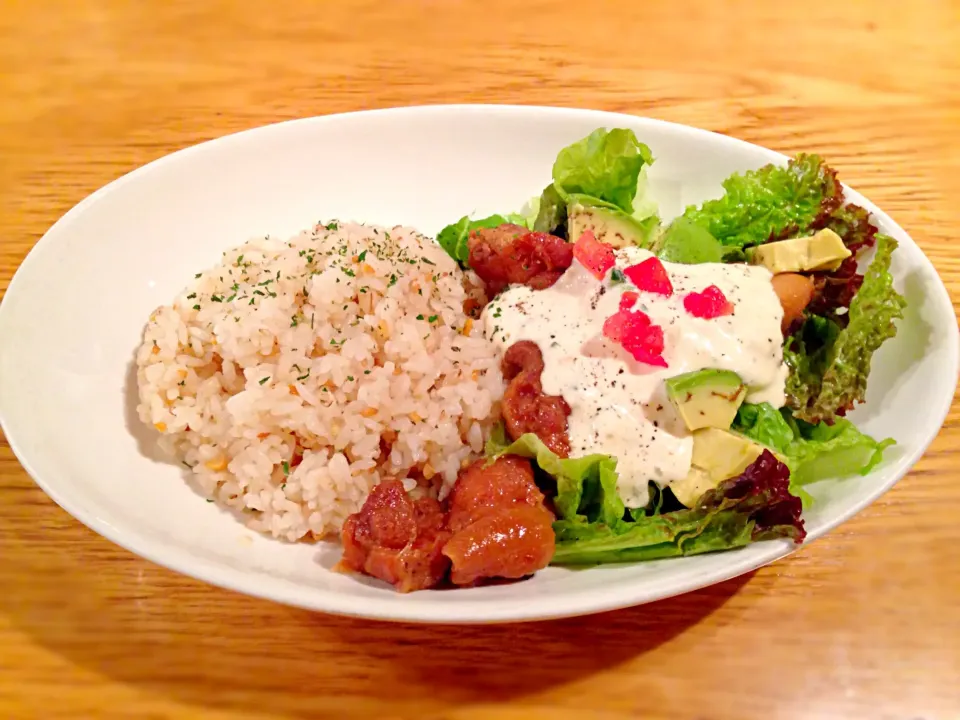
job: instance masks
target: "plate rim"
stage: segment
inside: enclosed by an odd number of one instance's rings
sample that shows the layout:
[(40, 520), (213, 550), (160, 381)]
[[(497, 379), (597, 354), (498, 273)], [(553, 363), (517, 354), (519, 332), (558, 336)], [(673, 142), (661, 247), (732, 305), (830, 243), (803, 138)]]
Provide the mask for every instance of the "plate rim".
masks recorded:
[[(35, 472), (4, 416), (2, 394), (0, 398), (0, 426), (15, 457), (34, 482), (66, 512), (102, 537), (136, 555), (178, 573), (232, 591), (309, 610), (366, 619), (437, 624), (478, 624), (537, 621), (599, 613), (656, 601), (724, 582), (792, 554), (855, 516), (901, 481), (937, 438), (953, 402), (960, 365), (960, 329), (952, 322), (949, 331), (953, 342), (945, 342), (953, 381), (953, 391), (942, 393), (940, 404), (930, 414), (937, 422), (937, 431), (890, 467), (890, 480), (862, 495), (848, 510), (810, 535), (800, 547), (786, 541), (768, 541), (730, 552), (738, 556), (722, 568), (692, 582), (683, 577), (659, 581), (653, 593), (639, 580), (599, 593), (593, 589), (564, 594), (560, 601), (542, 609), (541, 603), (514, 601), (466, 600), (450, 603), (416, 594), (385, 599), (354, 596), (314, 587), (305, 595), (303, 587), (277, 576), (265, 589), (256, 574), (203, 558), (181, 556), (146, 536), (129, 533), (102, 519)], [(181, 148), (124, 173), (83, 198), (46, 230), (18, 266), (0, 302), (0, 334), (7, 325), (5, 319), (11, 312), (7, 300), (30, 275), (30, 269), (51, 242), (50, 235), (115, 190), (160, 167), (213, 146), (220, 148), (253, 135), (282, 132), (286, 126), (343, 122), (359, 117), (461, 113), (518, 115), (551, 115), (597, 119), (598, 127), (614, 125), (618, 119), (634, 124), (656, 126), (741, 148), (760, 149), (784, 163), (788, 158), (781, 152), (725, 134), (668, 120), (601, 110), (539, 105), (477, 104), (409, 105), (289, 119), (236, 131)], [(955, 317), (953, 303), (935, 266), (911, 236), (882, 209), (858, 192), (843, 183), (844, 191), (851, 200), (865, 204), (885, 226), (896, 230), (909, 240), (923, 269), (938, 281), (927, 289), (938, 308)], [(404, 603), (403, 597), (416, 599)]]

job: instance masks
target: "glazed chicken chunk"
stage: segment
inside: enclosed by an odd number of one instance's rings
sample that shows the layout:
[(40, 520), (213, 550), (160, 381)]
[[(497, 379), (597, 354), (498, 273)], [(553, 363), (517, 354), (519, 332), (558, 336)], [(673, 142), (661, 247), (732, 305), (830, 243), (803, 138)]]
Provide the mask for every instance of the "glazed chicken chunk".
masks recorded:
[(544, 496), (536, 486), (530, 460), (506, 455), (492, 462), (482, 459), (463, 469), (448, 498), (448, 511), (444, 512), (440, 504), (432, 499), (411, 500), (399, 480), (390, 480), (374, 487), (360, 511), (350, 516), (343, 525), (341, 536), (344, 548), (340, 569), (364, 573), (390, 583), (401, 593), (434, 587), (448, 577), (454, 585), (471, 585), (487, 578), (521, 578), (547, 566), (554, 552), (553, 514), (544, 506)]
[(542, 393), (541, 376), (544, 366), (541, 350), (535, 342), (521, 341), (512, 345), (503, 356), (502, 367), (504, 378), (509, 383), (504, 395), (502, 412), (508, 436), (515, 440), (526, 433), (534, 433), (552, 452), (565, 459), (570, 451), (567, 422), (571, 411), (566, 401), (560, 396), (552, 396)]
[(509, 284), (523, 284), (535, 289), (542, 289), (552, 286), (573, 262), (573, 245), (560, 238), (544, 233), (533, 232), (519, 225), (505, 224), (494, 228), (483, 228), (472, 231), (468, 240), (469, 265), (485, 283), (489, 295), (493, 296)]

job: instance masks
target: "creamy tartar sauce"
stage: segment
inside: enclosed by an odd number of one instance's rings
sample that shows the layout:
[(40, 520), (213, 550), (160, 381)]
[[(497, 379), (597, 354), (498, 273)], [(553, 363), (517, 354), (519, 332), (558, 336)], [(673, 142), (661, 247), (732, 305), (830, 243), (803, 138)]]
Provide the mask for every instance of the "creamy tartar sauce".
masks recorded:
[[(534, 341), (542, 351), (545, 368), (541, 380), (544, 393), (562, 396), (571, 408), (568, 429), (572, 458), (598, 452), (618, 458), (619, 494), (628, 507), (639, 507), (648, 503), (648, 480), (664, 487), (687, 476), (690, 469), (693, 441), (681, 418), (667, 399), (663, 380), (679, 374), (709, 368), (725, 369), (737, 373), (748, 387), (747, 401), (783, 406), (787, 370), (782, 357), (782, 307), (771, 283), (772, 273), (760, 266), (710, 263), (687, 265), (663, 262), (675, 291), (669, 297), (641, 291), (633, 310), (642, 310), (663, 329), (665, 369), (641, 363), (601, 334), (604, 321), (617, 312), (623, 292), (638, 290), (629, 282), (613, 284), (609, 273), (601, 283), (576, 260), (558, 281), (549, 289), (535, 290), (520, 285), (508, 288), (486, 306), (482, 318), (485, 335), (503, 352), (518, 340)], [(734, 314), (709, 320), (693, 317), (682, 307), (685, 295), (715, 284), (734, 305)], [(632, 247), (616, 251), (616, 267), (624, 269), (654, 256), (648, 251)]]

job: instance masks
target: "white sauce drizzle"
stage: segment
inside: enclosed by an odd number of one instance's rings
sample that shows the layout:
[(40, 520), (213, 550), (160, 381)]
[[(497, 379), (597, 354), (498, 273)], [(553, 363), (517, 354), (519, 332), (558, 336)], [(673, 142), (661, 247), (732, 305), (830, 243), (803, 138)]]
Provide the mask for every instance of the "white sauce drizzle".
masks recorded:
[[(738, 264), (664, 264), (675, 291), (670, 297), (643, 292), (633, 309), (645, 311), (664, 330), (666, 369), (641, 363), (602, 335), (603, 322), (617, 311), (623, 292), (637, 289), (629, 282), (611, 285), (609, 272), (602, 284), (576, 261), (555, 285), (542, 291), (513, 285), (486, 306), (482, 318), (485, 335), (503, 351), (519, 340), (533, 340), (541, 349), (545, 366), (541, 379), (544, 393), (563, 396), (571, 408), (568, 427), (572, 458), (598, 452), (618, 458), (618, 492), (628, 507), (643, 507), (648, 501), (648, 480), (664, 487), (687, 476), (691, 461), (693, 439), (665, 395), (664, 379), (683, 373), (712, 367), (736, 372), (748, 387), (747, 401), (783, 406), (787, 370), (782, 358), (782, 308), (771, 283), (772, 274), (763, 267)], [(734, 305), (734, 314), (709, 320), (693, 317), (682, 307), (685, 295), (715, 284)], [(623, 269), (653, 256), (650, 252), (632, 247), (617, 251), (616, 266)]]

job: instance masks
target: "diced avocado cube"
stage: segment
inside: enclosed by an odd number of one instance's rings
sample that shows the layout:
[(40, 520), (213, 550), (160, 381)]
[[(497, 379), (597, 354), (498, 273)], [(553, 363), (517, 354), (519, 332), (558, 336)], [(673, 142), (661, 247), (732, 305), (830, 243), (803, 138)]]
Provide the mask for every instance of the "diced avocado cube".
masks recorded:
[(748, 258), (752, 264), (763, 265), (773, 273), (819, 271), (832, 271), (837, 269), (844, 260), (852, 254), (838, 234), (829, 229), (823, 229), (810, 236), (768, 243), (756, 247), (748, 251)]
[[(723, 481), (740, 475), (761, 456), (768, 448), (753, 440), (732, 431), (715, 428), (704, 428), (693, 433), (693, 448), (690, 471), (686, 477), (669, 485), (677, 500), (687, 507), (693, 507), (705, 492), (716, 487)], [(787, 460), (775, 453), (781, 463)]]
[(584, 232), (591, 231), (598, 240), (616, 248), (632, 246), (648, 247), (656, 222), (655, 217), (640, 221), (617, 208), (598, 200), (592, 205), (590, 199), (583, 196), (570, 196), (573, 198), (567, 208), (567, 236), (573, 243)]
[(669, 486), (677, 500), (687, 507), (693, 507), (703, 494), (719, 485), (722, 481), (742, 474), (762, 453), (766, 448), (750, 439), (733, 432), (716, 428), (706, 428), (693, 433), (693, 452), (690, 470), (685, 478), (674, 482)]
[(679, 375), (665, 380), (667, 396), (690, 431), (711, 427), (716, 428), (729, 428), (746, 396), (746, 388), (739, 376), (732, 371), (713, 369), (707, 369)]
[(700, 468), (707, 473), (715, 485), (726, 479), (740, 475), (746, 468), (758, 459), (765, 449), (761, 444), (736, 433), (716, 428), (705, 428), (693, 433), (693, 450), (691, 462), (693, 466)]
[(670, 484), (670, 488), (677, 500), (685, 506), (692, 508), (700, 497), (709, 490), (715, 487), (721, 481), (715, 481), (707, 471), (692, 465), (689, 472), (685, 478)]

